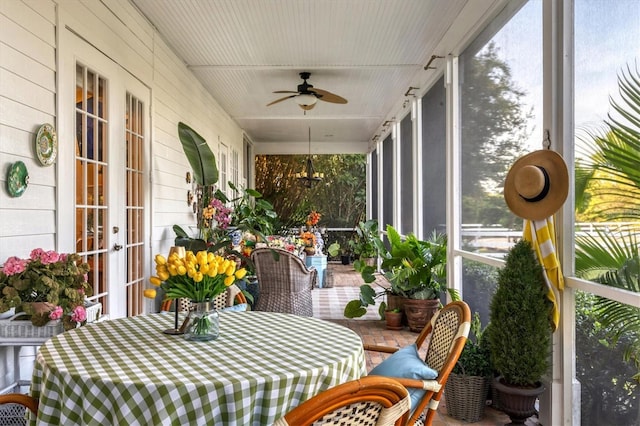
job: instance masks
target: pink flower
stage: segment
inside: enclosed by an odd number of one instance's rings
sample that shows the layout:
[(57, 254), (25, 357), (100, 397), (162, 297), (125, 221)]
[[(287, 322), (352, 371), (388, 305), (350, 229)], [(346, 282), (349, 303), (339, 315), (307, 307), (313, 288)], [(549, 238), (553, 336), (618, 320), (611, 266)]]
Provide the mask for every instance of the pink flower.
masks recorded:
[(37, 249), (33, 249), (30, 254), (30, 259), (33, 260), (41, 260), (42, 256), (46, 253), (45, 252), (42, 248), (35, 248)]
[(50, 320), (57, 320), (61, 318), (63, 314), (63, 310), (61, 306), (56, 306), (53, 311), (50, 312), (49, 317)]
[(43, 253), (40, 259), (43, 264), (49, 264), (54, 263), (59, 261), (60, 256), (57, 252), (53, 251), (50, 251)]
[(3, 267), (2, 271), (5, 275), (9, 276), (23, 272), (26, 269), (27, 261), (14, 256), (9, 258), (8, 258)]
[(75, 322), (82, 322), (86, 320), (86, 311), (84, 307), (85, 306), (76, 306), (71, 313), (71, 320)]

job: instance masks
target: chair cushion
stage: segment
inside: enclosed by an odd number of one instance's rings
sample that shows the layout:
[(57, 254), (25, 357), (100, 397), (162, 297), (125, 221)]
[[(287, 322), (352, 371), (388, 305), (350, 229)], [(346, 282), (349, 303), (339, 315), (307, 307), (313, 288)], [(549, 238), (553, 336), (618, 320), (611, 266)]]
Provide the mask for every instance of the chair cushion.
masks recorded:
[(228, 311), (235, 312), (246, 311), (247, 309), (247, 304), (245, 303), (241, 303), (235, 305), (224, 308), (220, 311)]
[[(434, 379), (438, 376), (438, 372), (430, 368), (420, 357), (415, 343), (399, 350), (372, 369), (369, 375), (375, 375), (425, 380), (430, 380)], [(425, 394), (425, 390), (410, 388), (408, 390), (411, 400), (412, 413), (415, 408)]]

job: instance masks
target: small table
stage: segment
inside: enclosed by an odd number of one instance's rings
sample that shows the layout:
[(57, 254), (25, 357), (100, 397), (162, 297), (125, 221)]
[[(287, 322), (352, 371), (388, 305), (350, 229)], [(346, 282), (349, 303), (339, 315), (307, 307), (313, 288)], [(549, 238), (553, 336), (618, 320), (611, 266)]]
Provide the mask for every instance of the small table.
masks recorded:
[(33, 374), (31, 393), (39, 402), (38, 425), (76, 424), (181, 425), (187, 424), (262, 425), (271, 424), (302, 402), (322, 391), (365, 374), (364, 350), (359, 336), (347, 328), (319, 319), (269, 312), (220, 312), (221, 335), (217, 340), (206, 342), (189, 342), (180, 337), (163, 334), (162, 330), (172, 327), (174, 319), (172, 314), (155, 314), (112, 320), (69, 331), (52, 338), (39, 349)]
[(317, 271), (318, 281), (318, 287), (321, 288), (323, 287), (325, 273), (327, 266), (327, 255), (307, 255), (305, 259), (305, 265), (308, 267), (315, 267)]

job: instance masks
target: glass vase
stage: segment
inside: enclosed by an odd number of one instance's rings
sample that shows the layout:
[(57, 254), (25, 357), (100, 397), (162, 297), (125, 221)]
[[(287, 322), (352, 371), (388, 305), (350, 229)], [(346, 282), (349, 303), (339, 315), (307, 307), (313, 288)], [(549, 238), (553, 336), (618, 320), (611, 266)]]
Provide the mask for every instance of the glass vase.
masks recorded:
[(192, 301), (192, 308), (189, 314), (189, 321), (185, 331), (184, 338), (191, 341), (208, 341), (217, 339), (219, 335), (219, 314), (209, 301), (202, 302)]

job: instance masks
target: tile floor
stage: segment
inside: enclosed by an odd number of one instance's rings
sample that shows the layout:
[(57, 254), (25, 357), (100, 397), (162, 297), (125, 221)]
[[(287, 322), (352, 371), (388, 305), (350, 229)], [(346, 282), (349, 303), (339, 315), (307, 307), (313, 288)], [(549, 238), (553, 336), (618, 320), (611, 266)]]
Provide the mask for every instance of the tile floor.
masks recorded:
[[(352, 265), (330, 264), (328, 266), (333, 283), (332, 287), (313, 289), (314, 316), (344, 325), (358, 333), (366, 344), (380, 344), (401, 347), (411, 343), (415, 340), (416, 334), (407, 329), (399, 331), (387, 330), (377, 313), (377, 306), (370, 308), (366, 315), (358, 319), (346, 319), (343, 315), (344, 306), (350, 300), (358, 298), (359, 286), (363, 284), (361, 278), (353, 269)], [(484, 416), (479, 422), (471, 423), (460, 421), (446, 415), (447, 411), (445, 398), (442, 398), (437, 415), (432, 426), (457, 426), (471, 424), (482, 426), (490, 426), (503, 425), (509, 423), (509, 418), (505, 414), (490, 407), (486, 408)], [(367, 369), (370, 370), (388, 355), (366, 352)], [(384, 285), (383, 280), (378, 283)]]

